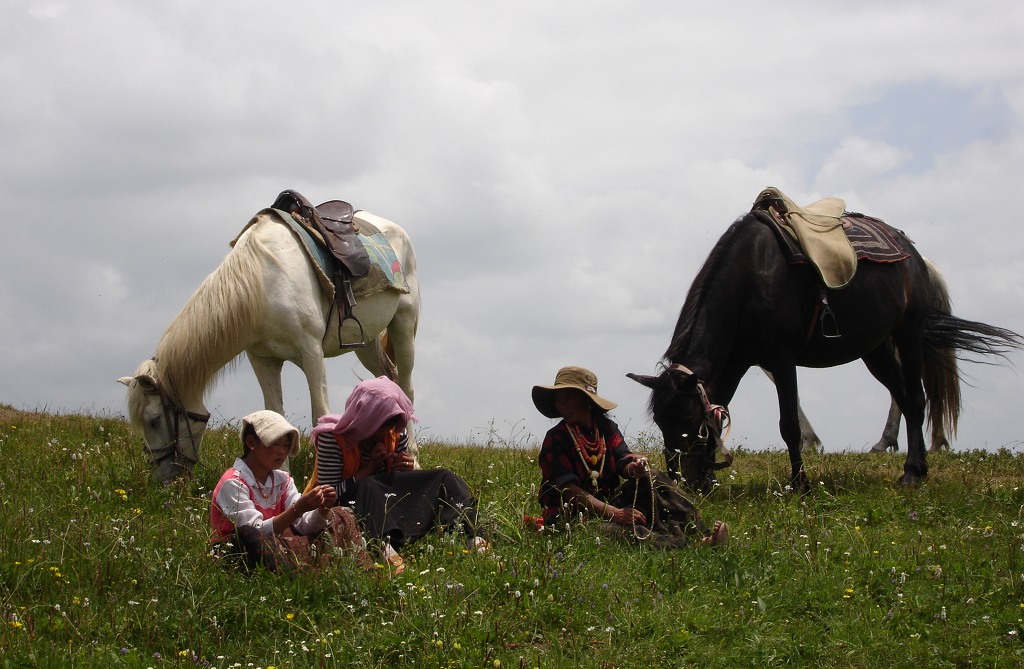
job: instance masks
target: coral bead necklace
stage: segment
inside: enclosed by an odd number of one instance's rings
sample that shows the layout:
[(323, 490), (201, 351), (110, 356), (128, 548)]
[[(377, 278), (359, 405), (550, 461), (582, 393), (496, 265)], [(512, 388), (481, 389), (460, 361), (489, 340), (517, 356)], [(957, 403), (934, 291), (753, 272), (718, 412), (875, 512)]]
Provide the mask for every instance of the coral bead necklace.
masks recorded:
[(598, 480), (604, 464), (607, 449), (604, 437), (600, 430), (595, 427), (595, 435), (593, 439), (587, 439), (577, 425), (567, 424), (568, 430), (580, 459), (589, 472), (590, 483), (592, 488), (596, 491)]

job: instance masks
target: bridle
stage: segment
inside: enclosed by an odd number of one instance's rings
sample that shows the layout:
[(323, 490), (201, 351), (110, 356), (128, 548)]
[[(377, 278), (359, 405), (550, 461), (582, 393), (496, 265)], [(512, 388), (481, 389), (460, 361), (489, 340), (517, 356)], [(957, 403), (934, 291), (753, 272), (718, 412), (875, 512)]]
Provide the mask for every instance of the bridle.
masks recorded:
[[(703, 381), (697, 378), (696, 391), (702, 402), (704, 411), (704, 417), (698, 430), (697, 439), (702, 443), (706, 443), (712, 433), (725, 440), (731, 430), (731, 418), (727, 407), (711, 403)], [(675, 363), (667, 367), (691, 376), (696, 376), (692, 370), (681, 364)]]
[[(703, 417), (694, 439), (695, 443), (701, 447), (710, 459), (710, 469), (723, 469), (732, 465), (733, 455), (730, 450), (725, 447), (724, 441), (731, 431), (732, 424), (729, 411), (726, 406), (715, 404), (710, 401), (703, 381), (689, 368), (681, 364), (673, 363), (667, 369), (679, 371), (696, 379), (696, 391), (703, 405)], [(722, 451), (725, 460), (721, 462), (715, 462), (715, 449)], [(709, 443), (715, 445), (709, 450)], [(713, 435), (716, 439), (712, 442)]]
[[(161, 382), (154, 379), (155, 386), (160, 398), (163, 417), (169, 433), (172, 437), (171, 441), (160, 446), (148, 448), (148, 457), (151, 466), (155, 468), (166, 460), (172, 458), (178, 461), (185, 461), (189, 469), (199, 463), (198, 452), (197, 434), (192, 431), (191, 420), (205, 424), (209, 422), (211, 415), (207, 413), (201, 413), (188, 410), (168, 394)], [(185, 423), (191, 448), (191, 454), (180, 448), (178, 437), (178, 427), (182, 418), (186, 418)]]

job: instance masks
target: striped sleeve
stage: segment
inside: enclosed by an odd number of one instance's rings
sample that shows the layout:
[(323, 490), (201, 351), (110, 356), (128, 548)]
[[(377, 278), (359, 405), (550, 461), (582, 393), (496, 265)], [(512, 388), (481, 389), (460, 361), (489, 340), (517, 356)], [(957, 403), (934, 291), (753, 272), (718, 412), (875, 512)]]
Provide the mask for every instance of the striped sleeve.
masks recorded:
[(322, 433), (318, 435), (316, 446), (316, 464), (317, 478), (315, 485), (329, 484), (337, 488), (342, 482), (342, 476), (344, 469), (344, 462), (341, 451), (333, 435), (329, 433)]

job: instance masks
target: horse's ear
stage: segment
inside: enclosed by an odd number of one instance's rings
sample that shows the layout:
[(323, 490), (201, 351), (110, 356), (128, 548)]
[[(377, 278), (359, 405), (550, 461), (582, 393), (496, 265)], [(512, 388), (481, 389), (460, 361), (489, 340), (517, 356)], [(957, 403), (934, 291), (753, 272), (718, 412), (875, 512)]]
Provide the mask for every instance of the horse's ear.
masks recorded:
[(654, 388), (659, 377), (632, 373), (627, 373), (626, 376), (649, 388)]
[(117, 383), (118, 382), (126, 386), (130, 386), (131, 380), (132, 382), (132, 377), (124, 376), (126, 377), (121, 377), (117, 379)]
[(155, 391), (158, 387), (158, 383), (155, 378), (147, 374), (141, 374), (136, 376), (133, 380), (139, 384), (145, 391)]

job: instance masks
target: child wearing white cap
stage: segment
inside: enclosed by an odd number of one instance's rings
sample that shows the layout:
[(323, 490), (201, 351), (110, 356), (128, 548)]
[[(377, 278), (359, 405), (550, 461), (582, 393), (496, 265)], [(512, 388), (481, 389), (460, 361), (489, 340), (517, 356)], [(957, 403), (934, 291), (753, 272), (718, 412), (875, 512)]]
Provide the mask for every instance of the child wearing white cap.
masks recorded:
[(290, 571), (327, 553), (323, 544), (325, 534), (329, 535), (335, 548), (353, 550), (365, 566), (369, 563), (354, 516), (345, 507), (335, 507), (337, 495), (332, 486), (322, 485), (300, 494), (290, 474), (280, 469), (286, 459), (299, 453), (299, 432), (284, 417), (274, 411), (262, 410), (243, 417), (240, 433), (244, 453), (223, 475), (214, 490), (210, 512), (212, 554), (216, 556), (225, 553), (238, 556), (249, 569), (262, 565), (270, 571)]

